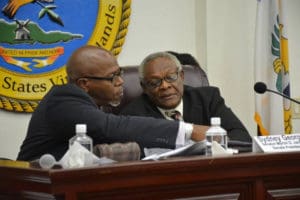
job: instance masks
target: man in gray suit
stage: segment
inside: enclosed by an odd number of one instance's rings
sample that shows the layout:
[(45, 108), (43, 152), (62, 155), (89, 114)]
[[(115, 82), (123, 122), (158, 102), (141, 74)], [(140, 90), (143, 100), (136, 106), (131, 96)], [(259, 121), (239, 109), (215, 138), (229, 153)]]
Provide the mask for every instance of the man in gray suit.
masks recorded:
[(182, 146), (189, 140), (200, 141), (205, 138), (203, 127), (182, 122), (181, 123), (147, 117), (135, 117), (117, 116), (105, 113), (99, 109), (101, 106), (109, 104), (114, 105), (118, 105), (123, 95), (123, 86), (122, 71), (113, 55), (105, 49), (93, 46), (84, 46), (74, 51), (67, 63), (66, 67), (69, 83), (65, 85), (55, 86), (46, 94), (33, 114), (30, 121), (26, 137), (21, 147), (17, 160), (23, 160), (30, 161), (38, 158), (47, 153), (51, 154), (58, 160), (63, 156), (68, 149), (68, 141), (75, 133), (75, 124), (82, 123), (87, 124), (87, 133), (93, 140), (94, 144), (134, 141), (143, 146), (150, 147), (155, 147), (174, 148)]

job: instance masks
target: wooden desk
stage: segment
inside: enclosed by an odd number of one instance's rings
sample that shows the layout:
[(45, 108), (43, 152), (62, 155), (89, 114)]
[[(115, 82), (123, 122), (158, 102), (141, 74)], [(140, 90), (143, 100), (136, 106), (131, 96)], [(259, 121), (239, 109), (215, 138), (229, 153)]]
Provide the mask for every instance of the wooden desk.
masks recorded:
[(272, 199), (300, 199), (300, 152), (296, 153), (262, 154), (243, 154), (227, 157), (215, 157), (217, 158), (195, 156), (197, 157), (174, 158), (160, 161), (146, 161), (122, 163), (106, 166), (101, 166), (86, 168), (64, 170), (60, 169), (44, 170), (31, 168), (11, 167), (0, 167), (0, 199), (12, 199), (16, 198), (29, 199), (144, 199), (177, 199), (181, 198), (202, 199), (249, 199), (253, 200)]

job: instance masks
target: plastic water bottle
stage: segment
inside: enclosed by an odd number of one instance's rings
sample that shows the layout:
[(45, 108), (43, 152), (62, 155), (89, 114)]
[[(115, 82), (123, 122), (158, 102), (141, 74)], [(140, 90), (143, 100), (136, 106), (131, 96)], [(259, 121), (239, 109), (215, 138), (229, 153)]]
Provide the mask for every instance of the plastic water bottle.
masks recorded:
[(206, 139), (208, 143), (206, 146), (206, 155), (212, 155), (212, 142), (215, 141), (219, 143), (224, 149), (227, 149), (227, 134), (226, 130), (221, 127), (221, 119), (218, 117), (212, 117), (211, 120), (211, 127), (207, 130), (206, 135)]
[(86, 136), (87, 131), (87, 127), (86, 124), (76, 124), (76, 135), (69, 140), (69, 148), (73, 145), (75, 141), (79, 143), (86, 148), (91, 152), (93, 152), (93, 143), (92, 138), (87, 135)]

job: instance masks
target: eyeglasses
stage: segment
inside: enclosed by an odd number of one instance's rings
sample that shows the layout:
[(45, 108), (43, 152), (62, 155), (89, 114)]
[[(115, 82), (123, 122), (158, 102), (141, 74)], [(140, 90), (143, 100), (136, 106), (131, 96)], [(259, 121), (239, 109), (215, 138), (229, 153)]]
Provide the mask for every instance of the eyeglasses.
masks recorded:
[(80, 77), (83, 78), (98, 80), (105, 80), (109, 81), (113, 83), (116, 83), (117, 82), (117, 78), (120, 77), (122, 77), (124, 73), (124, 70), (120, 68), (119, 69), (119, 70), (114, 73), (113, 73), (111, 77), (102, 77), (90, 76)]
[(161, 85), (163, 80), (169, 83), (175, 82), (178, 78), (179, 74), (180, 71), (178, 71), (174, 73), (171, 73), (167, 75), (161, 79), (155, 78), (156, 79), (151, 79), (144, 82), (143, 83), (146, 87), (150, 89), (154, 89), (160, 86)]

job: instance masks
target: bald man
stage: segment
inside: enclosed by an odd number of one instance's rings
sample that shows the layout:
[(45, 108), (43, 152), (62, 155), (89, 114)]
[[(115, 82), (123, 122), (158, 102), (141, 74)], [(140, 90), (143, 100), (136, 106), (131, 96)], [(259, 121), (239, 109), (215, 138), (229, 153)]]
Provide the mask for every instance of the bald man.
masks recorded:
[(204, 139), (206, 129), (201, 126), (185, 123), (145, 117), (117, 116), (101, 111), (100, 107), (107, 104), (118, 105), (122, 97), (123, 87), (122, 71), (113, 55), (105, 49), (93, 46), (83, 46), (73, 52), (67, 63), (66, 67), (69, 83), (65, 85), (55, 86), (46, 94), (33, 114), (29, 124), (26, 137), (20, 149), (17, 160), (31, 161), (40, 158), (43, 154), (50, 153), (58, 160), (63, 156), (68, 149), (68, 141), (75, 133), (75, 124), (82, 123), (87, 124), (88, 135), (93, 139), (94, 144), (134, 141), (145, 147), (157, 147), (174, 149), (183, 145), (189, 140), (200, 141)]

